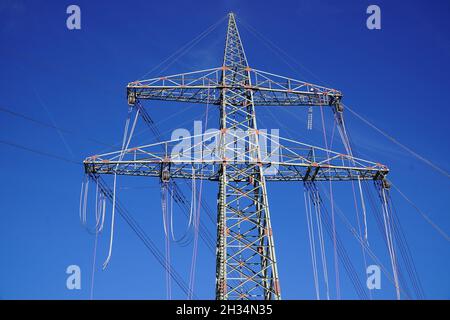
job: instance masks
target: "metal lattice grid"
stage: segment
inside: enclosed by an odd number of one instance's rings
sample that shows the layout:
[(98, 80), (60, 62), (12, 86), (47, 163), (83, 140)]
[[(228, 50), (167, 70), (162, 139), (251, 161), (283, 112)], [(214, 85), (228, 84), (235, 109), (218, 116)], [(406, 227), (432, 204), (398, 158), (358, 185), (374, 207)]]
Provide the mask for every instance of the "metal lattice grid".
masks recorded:
[[(215, 139), (216, 144), (195, 145), (181, 153), (173, 152), (173, 148), (181, 139), (130, 148), (101, 155), (91, 156), (84, 161), (85, 171), (91, 175), (107, 174), (158, 177), (166, 179), (203, 179), (219, 182), (217, 224), (216, 299), (281, 299), (279, 279), (266, 185), (266, 181), (300, 181), (307, 183), (316, 181), (383, 180), (389, 171), (385, 165), (353, 157), (349, 149), (346, 155), (270, 134), (258, 129), (255, 110), (255, 106), (330, 106), (338, 124), (342, 127), (341, 91), (254, 69), (249, 66), (237, 27), (234, 14), (230, 13), (228, 23), (223, 65), (217, 68), (132, 82), (127, 85), (128, 103), (136, 109), (145, 120), (145, 110), (141, 109), (140, 100), (160, 100), (218, 105), (220, 109), (219, 130), (214, 133), (201, 134), (200, 141)], [(262, 152), (261, 143), (275, 142), (277, 147), (269, 153)], [(276, 151), (276, 160), (272, 160)]]

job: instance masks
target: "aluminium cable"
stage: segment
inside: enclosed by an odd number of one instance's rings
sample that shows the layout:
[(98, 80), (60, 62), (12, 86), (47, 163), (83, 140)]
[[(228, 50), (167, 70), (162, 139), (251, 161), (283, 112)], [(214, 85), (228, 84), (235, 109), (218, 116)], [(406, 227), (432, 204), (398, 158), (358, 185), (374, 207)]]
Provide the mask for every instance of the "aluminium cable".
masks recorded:
[(196, 169), (192, 168), (192, 192), (191, 196), (190, 207), (187, 226), (184, 231), (180, 237), (176, 237), (174, 229), (173, 220), (174, 222), (173, 215), (173, 205), (174, 193), (172, 180), (168, 183), (166, 182), (169, 192), (171, 201), (169, 218), (170, 224), (170, 233), (172, 240), (176, 243), (180, 244), (181, 246), (185, 246), (191, 243), (190, 235), (191, 235), (192, 222), (195, 218), (197, 204), (196, 203), (196, 188), (195, 190), (196, 183), (195, 174), (195, 170)]
[(420, 299), (425, 299), (425, 294), (420, 279), (417, 272), (416, 266), (413, 259), (409, 245), (399, 219), (395, 205), (391, 199), (391, 195), (389, 193), (389, 203), (392, 209), (393, 223), (394, 234), (401, 250), (401, 254), (406, 266), (408, 274), (413, 285), (416, 295)]
[[(389, 281), (394, 285), (394, 280), (390, 273), (377, 256), (371, 249), (368, 244), (352, 225), (348, 219), (345, 215), (341, 208), (336, 204), (338, 216), (350, 232), (359, 243), (363, 245), (366, 250), (368, 254), (381, 269), (381, 270)], [(384, 235), (382, 217), (381, 219), (381, 214), (376, 214), (377, 222), (381, 234)], [(371, 193), (368, 193), (369, 197), (368, 198), (372, 208), (374, 212), (379, 212), (379, 208), (374, 203), (373, 198)], [(412, 297), (406, 289), (407, 288), (400, 287), (400, 289), (405, 296), (409, 298)], [(325, 188), (321, 188), (327, 198), (330, 198)], [(386, 243), (385, 237), (383, 235), (383, 239)], [(365, 188), (368, 187), (364, 183)]]
[[(119, 214), (136, 234), (139, 238), (149, 250), (161, 266), (166, 270), (167, 268), (163, 253), (159, 249), (151, 239), (123, 205), (120, 200), (116, 197), (116, 207)], [(98, 175), (94, 175), (90, 174), (89, 177), (99, 184), (102, 191), (107, 199), (112, 203), (113, 191), (108, 187), (103, 178)], [(176, 270), (173, 265), (169, 265), (169, 270), (171, 277), (184, 293), (188, 294), (188, 288), (186, 283), (181, 276)]]
[[(369, 299), (360, 280), (354, 266), (349, 257), (348, 253), (339, 237), (339, 233), (336, 231), (336, 240), (338, 252), (338, 256), (349, 278), (352, 283), (356, 293), (362, 299)], [(326, 207), (320, 197), (320, 193), (317, 193), (319, 206), (322, 206), (322, 211), (324, 214), (322, 215), (325, 228), (331, 240), (333, 235), (332, 230), (331, 218)], [(309, 182), (303, 184), (312, 192), (318, 191), (316, 184), (312, 181), (307, 181)]]
[(220, 19), (191, 40), (182, 46), (169, 56), (139, 78), (141, 79), (145, 77), (155, 71), (166, 62), (173, 58), (174, 58), (174, 60), (177, 55), (179, 56), (175, 59), (178, 59), (182, 56), (178, 54), (180, 54), (184, 51), (183, 55), (188, 51), (200, 41), (214, 30), (225, 20), (227, 16), (225, 16)]
[(392, 142), (406, 151), (417, 159), (423, 162), (444, 176), (450, 179), (450, 174), (446, 171), (435, 164), (426, 158), (420, 155), (405, 145), (401, 143), (396, 139), (379, 128), (348, 106), (344, 104), (344, 107), (348, 110), (355, 116), (370, 127), (379, 133)]
[(318, 274), (317, 263), (315, 243), (314, 229), (312, 220), (311, 207), (311, 198), (309, 194), (309, 190), (305, 186), (304, 188), (305, 211), (307, 222), (307, 227), (309, 240), (311, 259), (312, 266), (313, 272), (313, 277), (316, 296), (316, 300), (320, 300), (320, 290), (318, 282)]
[(328, 273), (327, 261), (325, 243), (323, 235), (323, 226), (322, 221), (323, 219), (320, 208), (320, 201), (317, 195), (317, 192), (313, 191), (309, 193), (312, 200), (312, 203), (314, 208), (315, 216), (316, 220), (317, 232), (319, 243), (320, 253), (322, 265), (322, 274), (325, 286), (326, 292), (326, 296), (327, 300), (330, 300), (329, 288)]
[[(336, 291), (337, 299), (340, 299), (340, 289), (339, 272), (339, 268), (337, 254), (336, 239), (335, 235), (336, 231), (334, 206), (333, 187), (332, 182), (330, 179), (329, 183), (330, 195), (331, 215), (332, 219), (333, 237), (333, 253), (334, 261), (335, 279)], [(330, 158), (329, 147), (326, 130), (325, 125), (324, 115), (322, 106), (320, 106), (321, 121), (323, 133), (323, 137), (327, 156), (328, 160)], [(330, 164), (329, 160), (327, 164)]]
[[(117, 169), (120, 163), (118, 163), (115, 168), (113, 184), (113, 190), (112, 209), (111, 222), (110, 235), (110, 239), (108, 253), (106, 259), (103, 264), (103, 269), (106, 269), (110, 261), (112, 254), (112, 250), (114, 234), (115, 217), (116, 201), (117, 172)], [(134, 132), (139, 115), (139, 111), (137, 111), (129, 134), (128, 132), (131, 116), (132, 109), (130, 106), (129, 110), (128, 115), (125, 126), (122, 149), (119, 158), (118, 162), (122, 161), (125, 154), (125, 150), (128, 149), (130, 142)]]
[[(159, 142), (161, 142), (159, 131), (155, 124), (146, 110), (138, 100), (136, 106), (140, 111), (141, 117), (154, 134)], [(189, 210), (186, 206), (188, 202), (177, 183), (174, 181), (172, 181), (174, 187), (173, 191), (175, 200), (177, 204), (182, 210), (185, 215), (189, 215)], [(215, 253), (215, 244), (211, 234), (201, 221), (200, 224), (200, 228), (201, 236), (211, 253)], [(204, 206), (205, 201), (202, 201), (202, 206), (206, 211), (210, 217), (212, 223), (214, 221), (211, 211), (205, 204)]]
[[(191, 301), (194, 291), (196, 266), (198, 249), (198, 239), (200, 220), (201, 208), (203, 188), (203, 179), (201, 179), (200, 184), (198, 197), (198, 201), (200, 204), (197, 209), (197, 202), (195, 202), (194, 210), (197, 210), (196, 215), (194, 215), (194, 237), (193, 252), (191, 262), (191, 266), (189, 282), (189, 287), (190, 289), (188, 297)], [(206, 109), (205, 112), (205, 131), (208, 127), (208, 121), (210, 94), (210, 89), (208, 88)], [(194, 196), (194, 200), (196, 200), (196, 194), (197, 196), (195, 177), (193, 181), (192, 191)], [(201, 157), (203, 161), (204, 155), (204, 140), (201, 143)], [(203, 168), (201, 165), (200, 170), (200, 175), (202, 174)], [(193, 165), (194, 174), (195, 172), (195, 166)]]
[[(159, 249), (138, 223), (117, 198), (116, 201), (117, 210), (120, 215), (138, 237), (162, 267), (165, 268), (165, 266), (161, 251)], [(43, 156), (68, 163), (77, 165), (78, 166), (84, 163), (62, 157), (58, 155), (35, 149), (12, 142), (3, 140), (0, 140), (0, 143)], [(171, 276), (183, 292), (187, 294), (188, 292), (187, 285), (181, 276), (172, 265), (170, 269)], [(93, 179), (100, 184), (102, 192), (110, 202), (112, 198), (112, 193), (102, 178), (98, 176), (89, 175), (90, 178)]]

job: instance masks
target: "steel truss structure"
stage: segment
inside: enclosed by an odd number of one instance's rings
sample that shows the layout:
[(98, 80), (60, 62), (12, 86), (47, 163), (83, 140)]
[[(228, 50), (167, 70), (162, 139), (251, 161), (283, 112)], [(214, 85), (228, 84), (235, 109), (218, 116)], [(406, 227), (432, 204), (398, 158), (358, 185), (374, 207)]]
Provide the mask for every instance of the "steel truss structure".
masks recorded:
[[(217, 181), (219, 185), (217, 215), (217, 228), (216, 299), (281, 299), (281, 294), (266, 185), (266, 181), (300, 181), (307, 183), (316, 181), (383, 180), (389, 171), (387, 166), (353, 157), (351, 153), (342, 154), (270, 134), (258, 129), (254, 106), (330, 106), (339, 125), (342, 118), (341, 92), (336, 90), (254, 69), (249, 67), (236, 23), (234, 13), (229, 13), (223, 65), (217, 68), (132, 82), (127, 85), (128, 103), (139, 112), (140, 100), (159, 100), (217, 105), (220, 109), (220, 130), (188, 138), (197, 142), (176, 151), (186, 138), (131, 148), (101, 155), (91, 156), (84, 161), (85, 171), (90, 175), (108, 174), (159, 177), (163, 180), (179, 178)], [(270, 152), (266, 152), (260, 147), (270, 141), (272, 145)]]

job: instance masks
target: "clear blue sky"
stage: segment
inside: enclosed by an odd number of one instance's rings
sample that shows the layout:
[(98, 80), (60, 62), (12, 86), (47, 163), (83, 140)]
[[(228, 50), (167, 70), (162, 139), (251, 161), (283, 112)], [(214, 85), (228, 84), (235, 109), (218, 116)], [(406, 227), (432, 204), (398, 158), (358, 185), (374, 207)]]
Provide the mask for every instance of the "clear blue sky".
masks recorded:
[[(126, 83), (139, 78), (180, 47), (231, 11), (279, 46), (302, 65), (291, 68), (238, 22), (250, 66), (343, 90), (345, 103), (403, 143), (448, 171), (450, 151), (448, 140), (450, 70), (449, 1), (219, 1), (75, 1), (82, 9), (82, 30), (70, 31), (66, 28), (66, 7), (73, 2), (4, 0), (0, 5), (0, 107), (72, 131), (64, 133), (4, 112), (0, 112), (0, 139), (76, 161), (100, 152), (114, 149), (90, 140), (96, 139), (112, 146), (120, 141), (127, 108), (125, 93)], [(83, 167), (1, 144), (0, 261), (0, 299), (89, 299), (94, 240), (79, 224), (78, 209)], [(444, 230), (450, 231), (449, 202), (450, 180), (395, 146), (348, 112), (347, 124), (359, 156), (389, 165), (391, 180)], [(106, 256), (109, 229), (99, 239), (94, 298), (165, 299), (164, 271), (126, 224), (118, 217), (112, 261), (107, 271), (100, 271), (101, 262)], [(301, 184), (277, 184), (268, 186), (283, 295), (287, 299), (314, 299), (314, 294)], [(393, 196), (427, 298), (450, 299), (449, 244), (394, 191)], [(164, 242), (158, 181), (143, 179), (119, 179), (120, 197), (133, 215), (163, 251)], [(306, 131), (306, 111), (300, 107), (289, 111), (278, 109), (259, 109), (260, 127), (280, 129), (280, 135), (323, 146), (319, 112), (314, 113), (314, 130)], [(226, 24), (222, 23), (218, 28), (163, 73), (167, 74), (221, 66)], [(192, 130), (193, 121), (202, 119), (204, 107), (181, 104), (149, 103), (149, 111), (168, 140), (172, 129), (182, 127)], [(201, 244), (197, 269), (196, 294), (205, 299), (214, 298), (215, 257)], [(184, 278), (188, 278), (192, 247), (173, 247), (173, 262)], [(365, 276), (359, 247), (341, 224), (339, 229), (360, 276)], [(371, 31), (366, 28), (366, 9), (369, 4), (379, 4), (382, 14), (382, 30)], [(66, 290), (66, 266), (78, 264), (82, 271), (82, 290)], [(374, 221), (369, 219), (369, 236), (374, 250), (388, 266), (387, 254)], [(351, 191), (348, 186), (338, 193), (337, 202), (351, 221), (355, 221)], [(342, 298), (357, 298), (340, 265)], [(383, 275), (381, 290), (374, 293), (375, 298), (394, 298), (392, 286)], [(208, 184), (204, 195), (210, 207), (215, 209), (216, 185)], [(143, 144), (154, 139), (147, 131), (131, 144)], [(217, 111), (210, 111), (210, 125), (216, 127)], [(181, 109), (186, 109), (168, 121), (163, 120)], [(186, 298), (178, 289), (174, 289), (174, 297)], [(214, 235), (215, 227), (205, 218), (205, 222)], [(328, 258), (331, 267), (333, 254), (329, 249)], [(181, 219), (176, 231), (182, 232)]]

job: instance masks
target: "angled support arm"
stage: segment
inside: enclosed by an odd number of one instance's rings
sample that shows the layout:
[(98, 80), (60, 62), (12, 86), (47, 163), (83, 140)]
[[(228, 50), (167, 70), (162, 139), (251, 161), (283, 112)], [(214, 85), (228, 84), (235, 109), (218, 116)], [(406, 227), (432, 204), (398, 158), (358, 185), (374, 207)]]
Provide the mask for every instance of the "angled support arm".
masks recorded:
[(127, 87), (128, 104), (134, 105), (137, 99), (160, 100), (220, 105), (221, 89), (239, 89), (253, 91), (253, 103), (257, 106), (330, 106), (339, 104), (342, 94), (337, 90), (274, 74), (248, 67), (244, 71), (250, 73), (250, 79), (242, 83), (237, 82), (232, 88), (222, 82), (224, 71), (235, 73), (238, 79), (243, 70), (236, 70), (225, 66), (221, 67), (186, 73), (131, 82)]
[[(253, 173), (252, 169), (256, 167), (264, 167), (266, 181), (322, 181), (373, 180), (383, 179), (390, 170), (384, 165), (361, 159), (292, 140), (260, 132), (261, 136), (271, 142), (271, 150), (262, 154), (263, 158), (255, 158), (251, 151), (233, 149), (234, 145), (233, 133), (224, 133), (217, 131), (197, 136), (189, 137), (127, 149), (121, 158), (122, 151), (118, 151), (89, 157), (84, 161), (85, 171), (90, 174), (116, 174), (121, 175), (162, 177), (162, 172), (167, 169), (169, 178), (199, 179), (217, 181), (220, 176), (220, 166), (225, 165), (238, 169), (241, 173), (235, 176), (235, 181), (247, 181)], [(221, 139), (227, 140), (227, 154), (232, 155), (238, 153), (236, 158), (222, 157), (217, 152), (217, 142)], [(203, 141), (210, 141), (202, 150), (197, 150)], [(195, 137), (199, 138), (200, 144), (183, 143), (192, 141)]]
[(342, 97), (342, 93), (335, 89), (325, 87), (302, 81), (254, 69), (251, 69), (252, 83), (251, 89), (253, 90), (254, 101), (255, 105), (264, 106), (329, 106), (337, 104)]
[(220, 99), (221, 77), (222, 72), (221, 68), (210, 69), (192, 72), (137, 81), (132, 82), (127, 85), (127, 90), (128, 104), (134, 105), (138, 99), (174, 101), (181, 102), (219, 104)]

